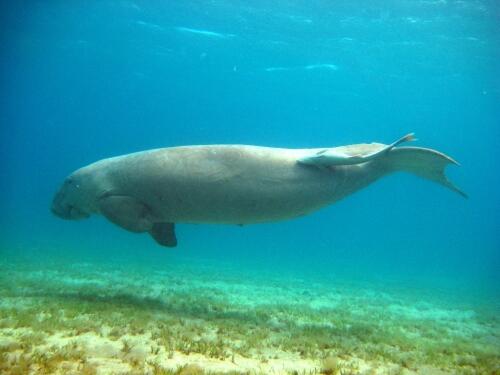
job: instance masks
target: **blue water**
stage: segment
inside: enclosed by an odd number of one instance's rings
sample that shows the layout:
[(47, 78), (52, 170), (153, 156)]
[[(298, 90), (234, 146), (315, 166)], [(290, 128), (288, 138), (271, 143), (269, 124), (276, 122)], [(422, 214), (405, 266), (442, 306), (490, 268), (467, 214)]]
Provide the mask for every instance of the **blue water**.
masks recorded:
[[(168, 2), (110, 1), (89, 2), (39, 1), (11, 2), (2, 5), (1, 102), (1, 145), (0, 214), (1, 251), (5, 255), (39, 259), (51, 253), (83, 259), (114, 259), (132, 263), (151, 260), (166, 266), (177, 257), (227, 261), (233, 264), (302, 275), (341, 273), (354, 279), (367, 278), (422, 283), (432, 288), (438, 285), (461, 286), (455, 293), (489, 294), (498, 303), (500, 264), (500, 179), (498, 171), (500, 129), (499, 8), (495, 1), (416, 1), (263, 2), (257, 1)], [(411, 131), (417, 134), (419, 146), (435, 148), (459, 160), (461, 167), (449, 166), (448, 175), (470, 196), (468, 200), (428, 181), (406, 174), (391, 175), (333, 206), (294, 221), (244, 227), (205, 225), (177, 225), (179, 246), (173, 250), (159, 247), (147, 236), (128, 233), (99, 218), (78, 222), (63, 221), (49, 213), (51, 198), (67, 174), (80, 167), (103, 158), (153, 148), (193, 144), (234, 143), (297, 148), (331, 146), (374, 141), (388, 143)]]

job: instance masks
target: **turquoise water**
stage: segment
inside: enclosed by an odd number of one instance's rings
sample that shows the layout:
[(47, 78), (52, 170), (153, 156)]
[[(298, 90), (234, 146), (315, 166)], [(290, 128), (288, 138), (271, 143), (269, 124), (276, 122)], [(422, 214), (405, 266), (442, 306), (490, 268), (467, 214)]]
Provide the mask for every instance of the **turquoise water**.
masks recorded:
[[(498, 7), (495, 1), (419, 1), (263, 2), (154, 2), (112, 1), (78, 3), (29, 1), (2, 5), (1, 113), (0, 254), (0, 371), (7, 373), (48, 372), (155, 373), (218, 373), (340, 373), (340, 367), (352, 373), (498, 373), (500, 273), (498, 141), (500, 135)], [(434, 148), (459, 160), (461, 167), (449, 166), (448, 176), (470, 196), (468, 200), (426, 180), (402, 173), (390, 175), (348, 198), (308, 216), (289, 221), (251, 226), (177, 225), (178, 248), (160, 248), (149, 236), (127, 233), (98, 216), (78, 222), (60, 220), (49, 211), (53, 196), (69, 172), (100, 159), (154, 148), (184, 145), (224, 143), (296, 148), (327, 147), (367, 142), (389, 143), (408, 132), (416, 132), (418, 146)], [(98, 337), (103, 350), (92, 350)]]

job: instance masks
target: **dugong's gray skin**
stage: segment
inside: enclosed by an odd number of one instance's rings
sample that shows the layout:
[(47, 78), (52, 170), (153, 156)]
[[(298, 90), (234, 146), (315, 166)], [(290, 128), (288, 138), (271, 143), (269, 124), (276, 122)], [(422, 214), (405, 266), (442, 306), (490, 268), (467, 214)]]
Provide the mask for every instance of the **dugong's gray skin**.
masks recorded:
[[(291, 149), (238, 145), (209, 145), (166, 148), (140, 152), (102, 160), (77, 170), (69, 176), (54, 197), (52, 210), (56, 215), (65, 219), (78, 219), (87, 217), (92, 214), (102, 214), (114, 223), (132, 232), (149, 232), (158, 243), (165, 246), (175, 246), (177, 242), (175, 237), (174, 223), (200, 223), (247, 224), (277, 221), (302, 216), (339, 200), (366, 186), (388, 173), (399, 170), (405, 170), (440, 183), (465, 196), (462, 192), (448, 181), (443, 173), (445, 165), (456, 161), (434, 150), (411, 147), (396, 147), (375, 160), (355, 165), (316, 166), (297, 162), (324, 149)], [(355, 155), (370, 154), (387, 146), (373, 143), (337, 147), (338, 152)]]

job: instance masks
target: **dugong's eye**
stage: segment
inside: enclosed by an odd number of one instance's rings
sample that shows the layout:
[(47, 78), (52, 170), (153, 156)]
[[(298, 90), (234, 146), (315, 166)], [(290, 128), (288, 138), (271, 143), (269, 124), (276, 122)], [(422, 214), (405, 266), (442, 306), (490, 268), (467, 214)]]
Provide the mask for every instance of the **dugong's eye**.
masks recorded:
[(78, 189), (80, 188), (80, 184), (75, 182), (75, 180), (71, 178), (68, 178), (65, 180), (65, 184), (68, 185), (74, 186), (74, 187)]
[(74, 188), (80, 188), (80, 186), (77, 182), (76, 184), (75, 182), (72, 178), (68, 178), (65, 180), (65, 184), (67, 185), (71, 185), (76, 187)]

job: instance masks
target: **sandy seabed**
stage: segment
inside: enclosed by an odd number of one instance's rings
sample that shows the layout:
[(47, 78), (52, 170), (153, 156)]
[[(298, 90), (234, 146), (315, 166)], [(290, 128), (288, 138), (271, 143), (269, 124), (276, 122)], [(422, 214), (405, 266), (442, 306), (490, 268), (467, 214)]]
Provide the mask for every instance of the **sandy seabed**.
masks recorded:
[(0, 260), (0, 374), (338, 374), (500, 374), (500, 326), (495, 309), (451, 304), (435, 298), (424, 298), (413, 290), (394, 290), (378, 285), (321, 279), (315, 280), (244, 270), (220, 264), (184, 261), (164, 266), (155, 266), (51, 261), (37, 262)]

